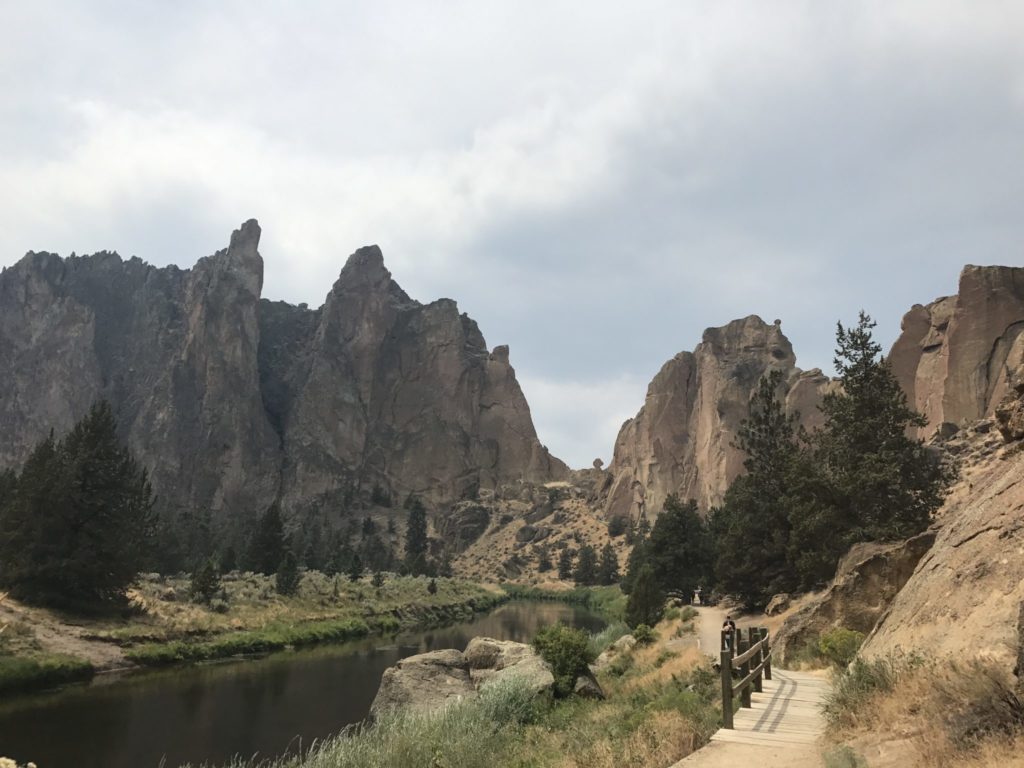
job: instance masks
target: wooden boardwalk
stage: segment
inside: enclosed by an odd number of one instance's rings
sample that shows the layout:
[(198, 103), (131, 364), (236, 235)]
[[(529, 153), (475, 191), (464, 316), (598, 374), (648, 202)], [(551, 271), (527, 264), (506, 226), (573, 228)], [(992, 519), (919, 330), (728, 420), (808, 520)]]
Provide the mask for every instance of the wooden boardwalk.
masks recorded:
[(813, 674), (774, 669), (772, 680), (764, 680), (762, 693), (751, 693), (751, 708), (740, 708), (735, 715), (734, 729), (721, 729), (712, 737), (712, 741), (755, 745), (776, 746), (784, 744), (815, 744), (824, 731), (824, 721), (820, 710), (821, 704), (829, 688), (827, 681)]

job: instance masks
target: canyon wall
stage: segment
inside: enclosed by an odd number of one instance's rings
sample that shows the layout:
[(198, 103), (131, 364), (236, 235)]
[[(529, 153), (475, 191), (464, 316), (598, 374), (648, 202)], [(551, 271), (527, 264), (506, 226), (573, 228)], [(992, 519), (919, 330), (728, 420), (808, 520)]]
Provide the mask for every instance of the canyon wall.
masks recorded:
[(192, 269), (161, 268), (106, 252), (83, 257), (30, 253), (0, 275), (0, 368), (4, 384), (0, 400), (0, 468), (17, 466), (52, 428), (59, 437), (100, 397), (111, 401), (128, 444), (151, 473), (162, 515), (207, 514), (219, 529), (244, 530), (256, 515), (276, 501), (291, 515), (310, 510), (337, 511), (376, 485), (399, 499), (414, 492), (440, 504), (504, 483), (539, 482), (563, 478), (568, 470), (540, 444), (505, 346), (489, 351), (476, 324), (446, 298), (426, 305), (410, 299), (392, 279), (377, 247), (362, 248), (350, 257), (322, 307), (313, 309), (260, 299), (263, 275), (258, 223), (250, 220), (232, 235), (229, 248), (198, 261)]

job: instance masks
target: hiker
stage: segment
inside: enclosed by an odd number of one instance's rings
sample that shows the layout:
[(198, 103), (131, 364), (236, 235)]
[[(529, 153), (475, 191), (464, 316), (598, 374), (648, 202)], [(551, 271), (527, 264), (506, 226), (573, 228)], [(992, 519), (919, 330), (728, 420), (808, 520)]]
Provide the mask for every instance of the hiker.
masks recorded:
[(728, 614), (722, 626), (723, 640), (723, 650), (731, 650), (733, 647), (733, 640), (736, 630), (736, 624)]

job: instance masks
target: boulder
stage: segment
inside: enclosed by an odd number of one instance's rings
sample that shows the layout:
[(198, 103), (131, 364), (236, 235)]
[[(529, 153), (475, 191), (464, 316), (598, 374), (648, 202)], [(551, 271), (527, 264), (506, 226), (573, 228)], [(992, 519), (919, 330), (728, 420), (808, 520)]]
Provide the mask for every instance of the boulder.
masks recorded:
[(828, 588), (786, 619), (774, 639), (774, 656), (780, 666), (785, 665), (788, 656), (800, 651), (809, 642), (816, 642), (821, 635), (834, 628), (840, 627), (869, 634), (887, 610), (895, 597), (911, 577), (917, 564), (928, 551), (935, 539), (935, 531), (927, 531), (904, 541), (895, 543), (865, 543), (854, 545), (839, 564), (835, 578)]
[(527, 681), (534, 692), (539, 695), (552, 690), (554, 685), (554, 678), (549, 667), (530, 645), (509, 641), (502, 641), (484, 637), (478, 637), (470, 641), (464, 654), (469, 664), (471, 680), (478, 688), (491, 682), (513, 676)]
[(765, 609), (766, 616), (773, 616), (787, 610), (791, 603), (791, 598), (789, 594), (785, 593), (780, 593), (773, 596), (768, 603)]
[(456, 701), (477, 696), (477, 690), (471, 677), (469, 664), (464, 654), (456, 650), (440, 650), (412, 656), (402, 660), (384, 672), (378, 692), (371, 706), (371, 715), (398, 708), (431, 709)]
[(591, 667), (596, 672), (600, 672), (606, 669), (612, 662), (617, 657), (632, 650), (636, 646), (637, 640), (631, 635), (626, 635), (617, 640), (600, 654)]
[(581, 698), (596, 700), (603, 700), (606, 696), (592, 673), (588, 672), (577, 677), (573, 690), (573, 694)]

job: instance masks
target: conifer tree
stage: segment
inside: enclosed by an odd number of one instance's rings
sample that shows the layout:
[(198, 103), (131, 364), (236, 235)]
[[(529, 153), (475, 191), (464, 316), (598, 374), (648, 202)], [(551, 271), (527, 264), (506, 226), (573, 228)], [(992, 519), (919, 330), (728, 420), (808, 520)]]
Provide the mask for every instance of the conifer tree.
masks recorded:
[(220, 576), (216, 565), (212, 559), (208, 559), (197, 568), (193, 574), (190, 586), (190, 596), (194, 601), (209, 604), (221, 588)]
[(77, 607), (123, 599), (125, 591), (150, 559), (154, 525), (152, 494), (147, 475), (117, 437), (116, 420), (108, 403), (100, 401), (58, 444), (51, 435), (31, 453), (15, 483), (6, 474), (0, 492), (5, 498), (0, 518), (0, 582), (13, 596), (29, 601)]
[(598, 569), (598, 583), (605, 586), (609, 586), (618, 583), (620, 578), (618, 558), (610, 542), (606, 542), (601, 553)]
[(419, 575), (425, 572), (427, 565), (427, 549), (428, 545), (426, 512), (424, 504), (416, 497), (410, 504), (408, 513), (405, 545), (406, 567), (411, 575)]
[(259, 520), (248, 550), (247, 563), (250, 570), (268, 575), (275, 573), (285, 557), (285, 540), (282, 521), (277, 504), (272, 504)]
[(364, 567), (361, 559), (358, 553), (353, 553), (347, 572), (347, 576), (352, 583), (358, 581), (362, 578), (364, 571)]
[(641, 624), (653, 627), (661, 618), (664, 612), (665, 597), (658, 584), (652, 567), (648, 564), (644, 564), (639, 570), (634, 581), (627, 603), (625, 614), (626, 622), (632, 629)]
[(645, 546), (646, 562), (651, 565), (660, 589), (665, 592), (681, 595), (687, 599), (706, 578), (710, 566), (711, 552), (706, 529), (693, 500), (683, 503), (675, 494), (670, 494), (665, 501), (663, 509), (656, 519)]
[(597, 555), (593, 547), (589, 544), (585, 544), (580, 547), (577, 557), (576, 566), (573, 573), (573, 579), (578, 584), (586, 586), (592, 585), (597, 582)]
[(835, 364), (842, 388), (825, 396), (821, 408), (826, 422), (812, 440), (814, 475), (804, 484), (801, 501), (792, 510), (791, 557), (805, 587), (815, 586), (830, 578), (839, 559), (852, 544), (860, 541), (901, 539), (919, 532), (929, 525), (932, 513), (940, 506), (955, 473), (930, 453), (921, 440), (907, 436), (910, 429), (927, 425), (926, 418), (912, 409), (872, 333), (875, 323), (862, 310), (855, 328), (837, 324)]
[(296, 594), (301, 580), (297, 558), (289, 549), (285, 554), (277, 570), (276, 577), (276, 591), (283, 596), (290, 596)]
[(561, 550), (558, 562), (558, 575), (560, 580), (568, 580), (572, 578), (573, 572), (573, 567), (574, 553), (567, 547)]

